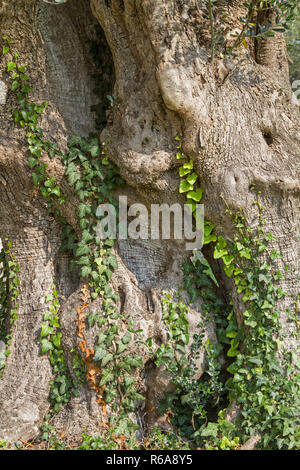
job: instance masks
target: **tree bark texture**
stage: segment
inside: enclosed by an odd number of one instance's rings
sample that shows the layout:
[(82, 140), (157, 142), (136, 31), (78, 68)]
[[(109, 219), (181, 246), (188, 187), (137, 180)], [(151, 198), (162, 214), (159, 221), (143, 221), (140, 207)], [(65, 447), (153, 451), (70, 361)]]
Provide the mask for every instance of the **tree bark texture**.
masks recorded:
[[(239, 48), (235, 62), (225, 63), (220, 57), (210, 58), (209, 21), (197, 0), (71, 0), (65, 5), (53, 6), (34, 0), (7, 1), (0, 3), (0, 24), (2, 33), (11, 37), (13, 49), (19, 53), (32, 78), (34, 100), (50, 102), (50, 107), (40, 123), (44, 133), (65, 149), (68, 135), (75, 133), (85, 135), (94, 130), (94, 119), (90, 109), (96, 99), (93, 93), (93, 66), (88, 58), (86, 37), (92, 37), (93, 26), (98, 22), (103, 29), (112, 55), (115, 72), (114, 94), (119, 100), (112, 109), (108, 123), (101, 137), (107, 139), (110, 158), (117, 164), (127, 185), (124, 191), (130, 202), (153, 203), (185, 202), (178, 192), (179, 183), (175, 136), (183, 136), (184, 153), (192, 159), (204, 191), (205, 216), (216, 225), (217, 232), (232, 240), (232, 226), (220, 193), (232, 210), (242, 209), (251, 228), (258, 224), (251, 185), (262, 191), (261, 197), (266, 210), (267, 227), (275, 236), (274, 246), (282, 256), (279, 267), (289, 264), (290, 270), (283, 287), (288, 293), (281, 308), (293, 307), (299, 286), (293, 270), (297, 269), (299, 245), (299, 145), (300, 141), (299, 108), (292, 104), (285, 44), (279, 34), (254, 48)], [(59, 254), (60, 230), (58, 222), (47, 213), (45, 203), (32, 183), (26, 157), (24, 133), (15, 127), (11, 112), (15, 98), (8, 92), (0, 109), (0, 239), (7, 234), (13, 245), (12, 249), (20, 266), (21, 291), (19, 317), (14, 328), (11, 350), (0, 384), (0, 437), (11, 443), (19, 439), (28, 440), (36, 436), (49, 406), (48, 396), (52, 374), (48, 360), (40, 354), (39, 333), (45, 307), (45, 298), (55, 278), (58, 284), (64, 349), (67, 357), (72, 346), (77, 348), (75, 317), (83, 281), (69, 271), (69, 256)], [(182, 262), (190, 256), (177, 241), (150, 241), (122, 241), (117, 246), (119, 267), (111, 280), (121, 299), (120, 309), (133, 316), (136, 326), (143, 328), (145, 337), (163, 338), (165, 333), (161, 320), (161, 288), (173, 291), (182, 284)], [(57, 429), (64, 429), (70, 439), (78, 439), (84, 429), (96, 433), (103, 419), (94, 391), (86, 385), (81, 387), (79, 397), (73, 399), (54, 419)], [(169, 385), (164, 375), (147, 364), (147, 351), (141, 350), (145, 368), (140, 385), (147, 397), (145, 406), (136, 412), (137, 423), (143, 421), (141, 427), (154, 424), (150, 411)], [(71, 198), (63, 210), (68, 222), (76, 229), (76, 199), (64, 178), (64, 170), (59, 160), (47, 161), (49, 175), (54, 175)], [(243, 1), (226, 1), (228, 38), (238, 24), (243, 12)], [(191, 332), (195, 332), (202, 313), (199, 300), (192, 308), (189, 319)], [(294, 346), (293, 330), (282, 313), (282, 321), (289, 346)], [(2, 64), (0, 74), (4, 91), (8, 85), (8, 77)], [(237, 314), (243, 308), (239, 297), (234, 296)], [(204, 372), (205, 362), (203, 355), (199, 360), (199, 375)], [(205, 334), (216, 341), (212, 323)], [(96, 300), (89, 305), (92, 312), (100, 308)], [(90, 331), (88, 338), (92, 348), (94, 331)]]

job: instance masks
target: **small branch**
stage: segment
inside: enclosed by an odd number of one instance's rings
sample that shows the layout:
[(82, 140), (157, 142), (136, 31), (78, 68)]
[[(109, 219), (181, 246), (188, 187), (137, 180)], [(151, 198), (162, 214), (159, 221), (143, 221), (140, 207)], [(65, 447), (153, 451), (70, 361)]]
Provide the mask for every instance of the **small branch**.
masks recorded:
[(43, 2), (51, 5), (58, 5), (63, 4), (67, 2), (67, 0), (59, 2), (54, 1), (54, 2), (47, 0), (42, 0)]
[(211, 42), (211, 60), (213, 60), (215, 52), (215, 46), (214, 27), (214, 18), (213, 13), (212, 0), (209, 0), (209, 12), (210, 24)]
[(244, 443), (239, 449), (240, 450), (255, 450), (256, 446), (261, 439), (262, 436), (259, 434), (255, 434)]
[(248, 14), (241, 32), (240, 33), (237, 38), (233, 45), (230, 49), (231, 52), (238, 46), (244, 37), (245, 32), (247, 27), (248, 27), (248, 24), (252, 21), (256, 7), (258, 3), (258, 0), (253, 0), (251, 5), (250, 6)]

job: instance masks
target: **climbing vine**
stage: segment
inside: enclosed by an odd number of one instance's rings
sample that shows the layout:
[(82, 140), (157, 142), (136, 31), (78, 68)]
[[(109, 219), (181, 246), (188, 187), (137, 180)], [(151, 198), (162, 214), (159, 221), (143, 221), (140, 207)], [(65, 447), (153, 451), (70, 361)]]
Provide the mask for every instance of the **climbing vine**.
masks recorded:
[[(220, 377), (221, 367), (218, 358), (221, 348), (220, 344), (213, 344), (204, 334), (204, 327), (210, 321), (210, 317), (203, 316), (202, 323), (198, 324), (199, 334), (194, 334), (191, 346), (188, 325), (188, 308), (177, 293), (178, 300), (166, 293), (163, 303), (163, 320), (167, 328), (168, 338), (160, 347), (154, 348), (152, 339), (147, 340), (150, 350), (150, 355), (154, 360), (157, 367), (163, 366), (175, 386), (174, 391), (167, 393), (165, 400), (161, 403), (160, 412), (167, 412), (171, 423), (175, 425), (180, 436), (196, 442), (200, 427), (207, 421), (207, 408), (214, 408), (219, 409), (223, 400), (224, 386)], [(204, 374), (200, 380), (195, 378), (198, 368), (196, 362), (203, 348), (205, 349), (207, 366)]]
[(5, 236), (6, 250), (2, 249), (0, 255), (0, 296), (0, 339), (5, 347), (0, 349), (0, 378), (3, 374), (3, 369), (6, 363), (6, 359), (11, 353), (9, 347), (11, 343), (13, 335), (13, 327), (18, 317), (19, 304), (18, 301), (20, 293), (19, 286), (20, 282), (19, 275), (19, 265), (15, 260), (15, 256), (12, 251), (12, 242)]
[(48, 310), (44, 315), (43, 322), (41, 326), (40, 338), (41, 350), (41, 354), (47, 354), (49, 359), (54, 377), (50, 383), (50, 393), (49, 398), (52, 409), (52, 413), (56, 413), (61, 409), (64, 404), (69, 402), (75, 387), (69, 374), (61, 343), (62, 335), (60, 328), (60, 321), (58, 313), (59, 305), (58, 296), (58, 292), (54, 284), (51, 288), (51, 293), (47, 294), (46, 299), (45, 299), (48, 305)]
[[(121, 187), (124, 183), (120, 177), (118, 169), (108, 159), (106, 153), (106, 142), (100, 143), (98, 137), (92, 134), (87, 138), (72, 136), (68, 142), (68, 150), (64, 155), (58, 148), (57, 144), (45, 139), (38, 122), (39, 117), (47, 108), (47, 103), (35, 104), (31, 103), (29, 96), (32, 91), (25, 65), (19, 65), (19, 56), (10, 50), (10, 38), (4, 37), (3, 56), (10, 55), (6, 69), (12, 78), (11, 91), (16, 93), (18, 106), (14, 113), (15, 123), (25, 129), (29, 153), (28, 163), (32, 173), (33, 183), (47, 202), (49, 212), (57, 217), (62, 225), (62, 243), (60, 251), (70, 251), (73, 256), (73, 266), (79, 268), (81, 278), (88, 283), (82, 287), (81, 305), (77, 309), (76, 318), (78, 345), (81, 355), (73, 354), (73, 365), (76, 381), (71, 379), (62, 351), (60, 324), (58, 313), (59, 302), (57, 289), (52, 285), (52, 293), (47, 296), (46, 301), (50, 304), (41, 328), (41, 354), (48, 354), (54, 377), (51, 383), (50, 400), (52, 413), (58, 412), (77, 390), (79, 383), (86, 379), (97, 394), (97, 401), (102, 407), (104, 418), (106, 414), (106, 405), (110, 405), (112, 411), (109, 421), (103, 424), (109, 429), (123, 448), (133, 447), (136, 439), (135, 432), (138, 427), (129, 415), (135, 410), (135, 401), (145, 399), (137, 390), (137, 381), (133, 376), (136, 369), (142, 367), (141, 356), (127, 352), (129, 346), (134, 340), (139, 341), (140, 330), (135, 330), (131, 319), (122, 312), (118, 313), (119, 297), (109, 284), (114, 271), (118, 266), (116, 257), (112, 250), (114, 241), (110, 239), (102, 240), (97, 238), (97, 223), (102, 219), (97, 216), (97, 207), (107, 201), (117, 207), (113, 194), (114, 189)], [(47, 153), (51, 159), (55, 156), (60, 158), (65, 167), (65, 173), (70, 186), (74, 189), (79, 201), (77, 211), (79, 236), (63, 217), (59, 207), (66, 202), (67, 196), (63, 194), (54, 177), (49, 178), (47, 174), (47, 164), (41, 164), (42, 153)], [(84, 335), (86, 315), (85, 311), (92, 300), (101, 299), (101, 313), (87, 315), (89, 327), (97, 324), (100, 330), (95, 348), (88, 346)], [(51, 436), (57, 434), (51, 429)]]
[[(255, 201), (259, 223), (253, 231), (247, 229), (243, 215), (226, 210), (232, 219), (235, 233), (233, 242), (228, 242), (220, 235), (216, 235), (214, 226), (209, 220), (204, 222), (204, 245), (212, 243), (214, 259), (222, 259), (225, 273), (232, 278), (245, 306), (242, 328), (237, 327), (232, 304), (218, 295), (218, 283), (209, 264), (202, 254), (194, 254), (191, 262), (184, 265), (184, 287), (193, 303), (198, 297), (202, 298), (203, 316), (202, 333), (194, 336), (190, 355), (187, 348), (190, 341), (187, 317), (188, 307), (180, 300), (167, 295), (163, 302), (163, 320), (167, 327), (169, 341), (154, 349), (152, 339), (147, 340), (151, 356), (157, 366), (165, 366), (176, 388), (166, 396), (160, 411), (168, 411), (170, 420), (179, 430), (179, 441), (173, 435), (168, 441), (181, 448), (183, 437), (199, 448), (235, 449), (253, 433), (261, 434), (261, 448), (295, 449), (300, 447), (299, 396), (299, 367), (297, 351), (282, 350), (281, 344), (282, 336), (277, 305), (285, 293), (277, 285), (283, 274), (274, 268), (277, 252), (268, 248), (273, 236), (264, 232), (263, 208), (258, 195)], [(105, 201), (115, 205), (113, 190), (123, 184), (117, 168), (107, 159), (105, 142), (101, 144), (95, 134), (85, 138), (74, 136), (68, 141), (68, 151), (63, 155), (56, 143), (45, 139), (38, 122), (48, 103), (33, 104), (28, 97), (32, 91), (25, 65), (19, 64), (19, 56), (11, 51), (9, 38), (4, 37), (3, 56), (9, 56), (6, 69), (11, 77), (11, 90), (18, 99), (13, 121), (26, 131), (29, 155), (28, 160), (34, 184), (48, 203), (48, 208), (62, 223), (62, 249), (72, 252), (75, 265), (84, 281), (80, 305), (75, 318), (80, 356), (74, 355), (74, 366), (77, 385), (70, 377), (61, 344), (58, 293), (54, 285), (47, 298), (48, 308), (41, 326), (41, 353), (48, 355), (54, 376), (51, 383), (50, 400), (53, 412), (58, 412), (85, 378), (96, 392), (105, 418), (107, 405), (113, 411), (105, 424), (108, 431), (107, 439), (83, 435), (82, 448), (107, 448), (116, 444), (121, 448), (137, 447), (135, 433), (137, 426), (130, 415), (135, 409), (135, 401), (143, 399), (135, 373), (142, 365), (141, 356), (129, 352), (129, 345), (139, 343), (141, 330), (135, 330), (130, 316), (118, 311), (119, 297), (109, 284), (118, 265), (113, 249), (113, 240), (98, 240), (96, 235), (97, 221), (97, 207)], [(0, 331), (8, 346), (11, 340), (11, 333), (5, 336), (5, 312), (9, 311), (9, 321), (12, 327), (17, 318), (19, 290), (18, 266), (11, 251), (11, 243), (7, 240), (7, 250), (2, 258)], [(67, 199), (54, 178), (47, 175), (47, 164), (40, 163), (44, 151), (52, 158), (58, 156), (64, 165), (70, 187), (74, 189), (79, 201), (77, 212), (79, 231), (75, 232), (61, 214), (60, 207)], [(202, 197), (203, 190), (198, 185), (198, 176), (194, 170), (193, 160), (187, 159), (182, 151), (181, 141), (178, 137), (177, 159), (181, 160), (179, 193), (184, 194), (193, 214)], [(274, 34), (270, 27), (252, 35), (253, 8), (257, 8), (257, 1), (246, 6), (249, 11), (242, 32), (236, 39), (236, 47), (246, 36), (263, 38)], [(206, 350), (207, 369), (200, 380), (195, 380), (196, 368), (195, 361), (202, 347)], [(234, 401), (240, 406), (241, 414), (234, 425), (225, 419), (226, 406)], [(213, 344), (203, 336), (204, 327), (212, 318), (215, 322), (218, 344)], [(90, 348), (85, 338), (86, 320), (90, 328), (97, 324), (99, 330), (97, 343)], [(86, 314), (90, 299), (100, 299), (101, 312)], [(58, 439), (46, 420), (43, 431), (49, 441)], [(230, 364), (224, 372), (218, 359), (221, 351), (230, 359)], [(156, 446), (166, 438), (155, 430), (149, 446)], [(273, 6), (284, 12), (283, 2), (274, 2)], [(11, 304), (7, 305), (7, 285)], [(209, 2), (212, 16), (214, 2)], [(210, 30), (214, 33), (213, 16)], [(264, 1), (260, 7), (269, 8)], [(297, 311), (294, 320), (298, 327)]]

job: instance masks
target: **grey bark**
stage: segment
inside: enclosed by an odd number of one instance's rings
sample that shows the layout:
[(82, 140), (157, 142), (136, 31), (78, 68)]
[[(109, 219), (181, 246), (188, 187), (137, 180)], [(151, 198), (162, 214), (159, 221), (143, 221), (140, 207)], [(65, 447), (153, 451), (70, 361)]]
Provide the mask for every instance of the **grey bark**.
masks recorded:
[[(291, 269), (283, 287), (289, 293), (283, 307), (293, 307), (298, 288), (296, 275), (299, 244), (297, 236), (299, 217), (299, 108), (291, 103), (285, 47), (280, 36), (265, 43), (257, 58), (253, 52), (239, 49), (237, 60), (228, 68), (219, 57), (211, 63), (207, 21), (193, 0), (182, 2), (170, 0), (90, 0), (92, 16), (84, 0), (73, 0), (68, 4), (55, 7), (33, 0), (18, 0), (14, 2), (0, 2), (0, 31), (9, 35), (33, 77), (34, 99), (50, 101), (51, 107), (42, 123), (43, 130), (64, 148), (67, 136), (74, 131), (85, 135), (94, 128), (90, 107), (94, 102), (90, 67), (83, 35), (91, 33), (93, 22), (97, 20), (104, 30), (113, 58), (116, 76), (114, 94), (121, 100), (113, 107), (112, 116), (102, 136), (110, 135), (109, 154), (119, 167), (128, 185), (126, 190), (130, 201), (144, 204), (183, 201), (178, 192), (179, 181), (175, 137), (182, 134), (185, 154), (193, 159), (205, 193), (205, 215), (226, 238), (232, 238), (232, 226), (219, 195), (223, 194), (232, 210), (242, 208), (250, 227), (257, 223), (250, 186), (254, 184), (261, 190), (266, 211), (267, 227), (276, 237), (276, 247), (282, 256), (281, 266), (288, 262)], [(69, 273), (69, 259), (59, 254), (59, 225), (47, 213), (45, 205), (32, 183), (25, 156), (24, 135), (14, 127), (10, 113), (13, 98), (5, 93), (8, 78), (2, 65), (0, 78), (3, 82), (0, 109), (0, 238), (7, 234), (13, 243), (13, 250), (20, 265), (21, 293), (19, 317), (15, 327), (11, 354), (0, 382), (0, 438), (12, 443), (18, 439), (28, 440), (35, 437), (49, 407), (48, 397), (52, 373), (48, 361), (39, 354), (39, 330), (45, 308), (44, 298), (54, 279), (58, 280), (61, 305), (60, 311), (66, 357), (76, 344), (74, 317), (81, 287), (80, 280)], [(181, 263), (188, 257), (182, 246), (171, 241), (143, 244), (139, 247), (128, 243), (119, 246), (120, 266), (111, 282), (124, 294), (122, 308), (132, 314), (136, 325), (144, 328), (145, 336), (163, 337), (160, 302), (162, 288), (173, 290), (182, 283)], [(84, 428), (96, 433), (103, 419), (93, 391), (86, 387), (54, 420), (57, 427), (65, 431), (69, 439), (79, 439)], [(146, 415), (146, 425), (154, 424), (149, 410), (156, 406), (161, 396), (161, 388), (169, 386), (163, 374), (146, 367), (142, 382), (147, 398), (142, 416)], [(60, 162), (56, 161), (49, 164), (49, 174), (54, 174), (71, 197), (64, 215), (76, 229), (76, 199), (67, 187)], [(227, 2), (229, 32), (237, 26), (242, 1)], [(190, 321), (193, 332), (202, 315), (199, 302), (191, 310)], [(287, 343), (294, 344), (293, 328), (282, 317), (282, 323), (288, 336)], [(204, 371), (204, 357), (199, 362), (199, 376)], [(243, 308), (236, 296), (235, 305), (237, 313)], [(212, 324), (206, 333), (215, 341)], [(272, 136), (272, 145), (266, 143), (266, 135)], [(96, 310), (100, 307), (95, 300), (90, 307)], [(141, 351), (146, 366), (147, 354)]]

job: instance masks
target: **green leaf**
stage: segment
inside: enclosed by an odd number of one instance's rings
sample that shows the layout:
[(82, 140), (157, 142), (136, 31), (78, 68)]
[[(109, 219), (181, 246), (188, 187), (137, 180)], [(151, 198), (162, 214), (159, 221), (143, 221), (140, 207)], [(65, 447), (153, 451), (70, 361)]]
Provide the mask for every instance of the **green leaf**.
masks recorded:
[(111, 248), (114, 244), (114, 240), (112, 239), (107, 239), (104, 241), (104, 245), (106, 246), (110, 246)]
[(132, 340), (132, 336), (130, 332), (125, 332), (127, 333), (123, 336), (122, 341), (123, 344), (127, 344)]
[(225, 240), (222, 236), (218, 236), (218, 241), (215, 247), (214, 254), (214, 258), (217, 259), (221, 258), (226, 255), (228, 255), (227, 245)]
[(101, 361), (106, 355), (107, 354), (106, 349), (105, 349), (101, 346), (97, 346), (95, 350), (94, 360), (97, 361)]
[(209, 422), (206, 427), (201, 430), (201, 436), (204, 437), (211, 437), (216, 438), (218, 434), (218, 424)]
[(180, 177), (183, 177), (190, 173), (191, 170), (187, 169), (183, 167), (180, 167), (179, 169), (179, 173)]
[(104, 367), (111, 361), (113, 360), (113, 354), (110, 353), (108, 354), (102, 359), (101, 366)]
[(118, 267), (117, 259), (115, 255), (110, 255), (107, 259), (107, 263), (114, 268), (117, 269)]
[(264, 405), (265, 410), (267, 411), (270, 416), (272, 415), (274, 411), (274, 407), (270, 405)]
[(188, 192), (187, 197), (189, 199), (191, 199), (195, 201), (196, 202), (200, 202), (201, 198), (202, 198), (203, 190), (202, 188), (198, 188), (197, 190)]
[(140, 356), (136, 356), (134, 357), (129, 359), (129, 362), (130, 366), (135, 367), (141, 367), (143, 366), (143, 362)]
[(40, 336), (42, 338), (46, 337), (53, 332), (53, 327), (52, 329), (49, 325), (43, 324), (42, 325)]
[(191, 170), (193, 169), (193, 164), (194, 164), (192, 159), (190, 160), (189, 161), (189, 162), (184, 163), (183, 167), (181, 168), (184, 168), (186, 171), (186, 169)]
[(234, 357), (238, 355), (239, 351), (238, 352), (239, 343), (236, 339), (232, 339), (230, 343), (231, 346), (227, 353), (227, 356), (230, 357)]
[(80, 257), (84, 255), (89, 255), (90, 253), (90, 249), (88, 245), (81, 242), (77, 244), (79, 245), (78, 246), (76, 250), (75, 255), (76, 257)]
[(90, 266), (83, 266), (81, 269), (81, 275), (83, 278), (87, 278), (91, 273), (92, 270)]
[(104, 333), (100, 332), (98, 335), (98, 343), (103, 343), (106, 339), (106, 335)]
[(196, 210), (197, 206), (196, 203), (191, 200), (187, 200), (189, 201), (186, 201), (186, 205), (190, 208), (189, 209), (192, 213)]
[(257, 322), (253, 320), (248, 320), (246, 319), (244, 323), (246, 323), (244, 324), (250, 327), (253, 328), (257, 326)]
[(37, 186), (38, 185), (41, 180), (42, 182), (42, 177), (36, 173), (32, 173), (32, 177), (34, 186)]
[(190, 288), (188, 291), (188, 292), (190, 296), (190, 302), (193, 303), (198, 299), (200, 295), (200, 291), (199, 290), (194, 288)]
[(181, 181), (180, 184), (179, 188), (179, 192), (182, 193), (189, 191), (193, 189), (193, 185), (189, 184), (186, 180), (185, 179)]
[(229, 277), (231, 277), (234, 271), (234, 269), (235, 269), (233, 264), (226, 266), (225, 264), (224, 268), (225, 274)]
[(18, 90), (17, 89), (20, 85), (21, 84), (17, 81), (15, 79), (12, 83), (11, 88), (12, 91)]
[(102, 378), (99, 385), (100, 387), (108, 383), (113, 381), (115, 377), (114, 376), (112, 372), (108, 371), (104, 371)]
[(194, 184), (196, 181), (198, 177), (198, 175), (197, 174), (193, 172), (193, 173), (186, 178), (186, 180), (187, 180), (189, 184), (194, 185)]
[(122, 385), (123, 385), (126, 391), (128, 391), (129, 388), (136, 383), (136, 382), (135, 378), (131, 377), (125, 377)]
[(122, 344), (122, 342), (121, 341), (117, 341), (118, 348), (117, 352), (118, 354), (123, 352), (127, 349), (127, 345), (126, 344)]
[(53, 350), (54, 348), (52, 343), (46, 339), (42, 339), (41, 342), (41, 350), (42, 354), (44, 354), (48, 352), (49, 350)]
[(14, 62), (9, 61), (7, 65), (7, 72), (9, 72), (15, 69), (16, 67), (16, 63)]
[(81, 238), (83, 242), (88, 243), (94, 239), (93, 235), (91, 235), (90, 231), (85, 229), (82, 232), (82, 234)]
[(28, 159), (29, 165), (31, 169), (35, 167), (35, 166), (39, 164), (39, 161), (36, 159), (32, 157), (29, 157)]
[(179, 152), (177, 152), (176, 157), (177, 159), (181, 159), (185, 158), (184, 155), (183, 155)]
[(55, 335), (53, 335), (51, 339), (53, 343), (56, 348), (60, 348), (61, 344), (62, 333), (60, 332), (59, 332)]

